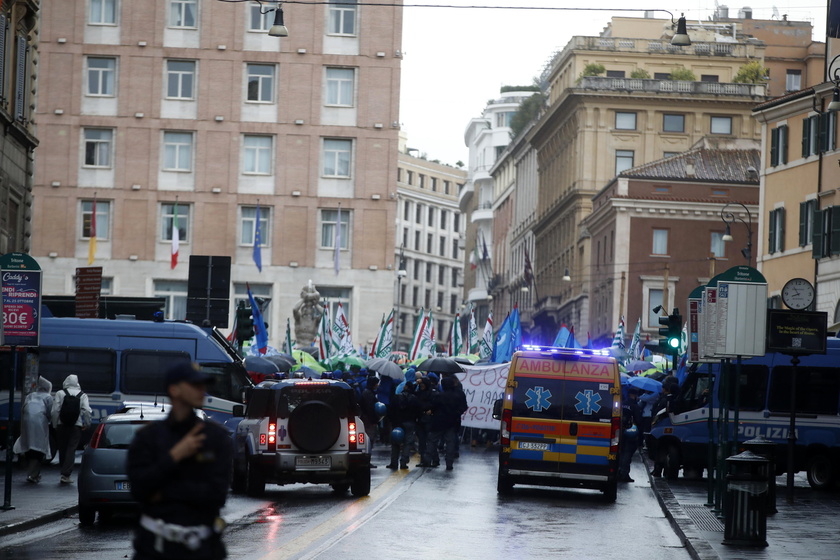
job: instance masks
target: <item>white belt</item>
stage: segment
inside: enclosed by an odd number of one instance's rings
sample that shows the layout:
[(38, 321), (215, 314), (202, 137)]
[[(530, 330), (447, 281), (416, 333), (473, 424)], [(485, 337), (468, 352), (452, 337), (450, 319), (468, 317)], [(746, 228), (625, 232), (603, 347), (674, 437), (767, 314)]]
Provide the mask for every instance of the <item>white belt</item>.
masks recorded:
[(157, 536), (156, 540), (155, 547), (158, 552), (163, 552), (163, 540), (180, 544), (192, 551), (197, 550), (201, 545), (201, 541), (209, 537), (213, 531), (210, 526), (205, 525), (189, 526), (183, 526), (175, 524), (167, 523), (160, 519), (153, 518), (147, 515), (142, 515), (140, 519), (140, 526)]

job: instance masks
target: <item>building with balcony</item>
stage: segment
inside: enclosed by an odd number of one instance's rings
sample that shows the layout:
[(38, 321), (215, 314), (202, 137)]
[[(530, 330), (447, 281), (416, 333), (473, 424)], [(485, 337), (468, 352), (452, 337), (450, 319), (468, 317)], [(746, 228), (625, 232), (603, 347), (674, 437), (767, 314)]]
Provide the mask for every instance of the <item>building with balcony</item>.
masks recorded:
[(34, 117), (37, 95), (39, 51), (40, 4), (38, 0), (0, 2), (0, 123), (2, 130), (0, 137), (0, 254), (12, 252), (30, 252), (32, 231), (31, 227), (33, 196), (32, 178), (34, 166), (34, 150), (38, 146)]
[(453, 322), (461, 311), (463, 301), (464, 235), (466, 224), (458, 205), (458, 194), (466, 179), (466, 171), (411, 155), (404, 147), (398, 155), (397, 188), (396, 263), (397, 263), (395, 339), (394, 348), (405, 351), (410, 346), (417, 321), (422, 310), (432, 311), (438, 349), (445, 350)]
[[(274, 17), (271, 4), (252, 2), (230, 3), (207, 0), (156, 0), (149, 2), (69, 0), (50, 4), (41, 28), (41, 74), (48, 77), (38, 97), (39, 133), (45, 136), (35, 174), (33, 254), (43, 262), (45, 294), (73, 294), (75, 268), (88, 265), (89, 239), (97, 238), (93, 266), (102, 266), (104, 295), (165, 297), (167, 319), (184, 319), (190, 255), (219, 255), (232, 257), (230, 307), (245, 294), (247, 282), (255, 295), (271, 299), (266, 315), (271, 344), (279, 345), (301, 289), (311, 280), (331, 307), (343, 303), (356, 344), (372, 341), (393, 301), (402, 8), (350, 2), (283, 5), (289, 37), (268, 36)], [(170, 263), (175, 230), (180, 243), (177, 266)], [(261, 257), (261, 272), (253, 260), (255, 241)]]

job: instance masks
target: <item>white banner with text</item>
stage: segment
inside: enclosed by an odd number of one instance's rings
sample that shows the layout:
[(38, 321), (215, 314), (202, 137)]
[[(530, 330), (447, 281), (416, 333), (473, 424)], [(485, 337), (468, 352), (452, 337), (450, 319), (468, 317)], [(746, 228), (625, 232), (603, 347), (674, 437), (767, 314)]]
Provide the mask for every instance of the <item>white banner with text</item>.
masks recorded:
[(492, 418), (494, 402), (498, 399), (502, 399), (510, 365), (509, 363), (501, 364), (474, 366), (464, 366), (467, 372), (456, 374), (462, 384), (467, 400), (468, 408), (462, 417), (462, 426), (473, 428), (498, 430), (500, 426), (500, 421)]

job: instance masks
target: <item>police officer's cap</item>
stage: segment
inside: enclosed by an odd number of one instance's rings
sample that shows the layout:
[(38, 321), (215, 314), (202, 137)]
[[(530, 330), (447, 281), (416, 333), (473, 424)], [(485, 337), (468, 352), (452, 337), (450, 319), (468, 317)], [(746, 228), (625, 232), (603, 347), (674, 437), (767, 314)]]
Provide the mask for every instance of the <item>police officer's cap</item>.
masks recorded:
[(181, 362), (167, 369), (165, 376), (165, 382), (167, 387), (184, 381), (192, 384), (203, 383), (208, 383), (212, 380), (212, 376), (201, 369), (196, 363), (185, 362)]

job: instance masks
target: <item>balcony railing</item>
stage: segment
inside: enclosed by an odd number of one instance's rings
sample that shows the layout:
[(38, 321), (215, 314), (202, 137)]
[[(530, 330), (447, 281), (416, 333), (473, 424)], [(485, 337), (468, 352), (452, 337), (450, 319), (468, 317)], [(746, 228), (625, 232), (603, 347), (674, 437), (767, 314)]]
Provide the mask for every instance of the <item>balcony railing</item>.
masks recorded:
[(669, 40), (577, 36), (572, 38), (569, 45), (572, 49), (629, 52), (678, 53), (705, 56), (749, 57), (755, 56), (756, 47), (763, 48), (763, 43), (750, 43), (694, 42), (689, 46), (679, 46), (671, 45)]
[(766, 96), (766, 84), (727, 83), (654, 79), (642, 79), (599, 77), (583, 77), (577, 86), (580, 89), (604, 91), (636, 91), (648, 93), (678, 93), (690, 95), (708, 95), (759, 98)]

